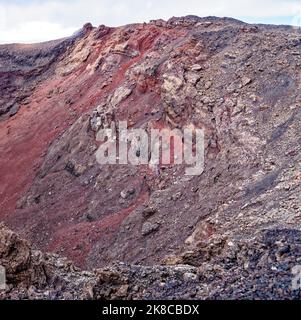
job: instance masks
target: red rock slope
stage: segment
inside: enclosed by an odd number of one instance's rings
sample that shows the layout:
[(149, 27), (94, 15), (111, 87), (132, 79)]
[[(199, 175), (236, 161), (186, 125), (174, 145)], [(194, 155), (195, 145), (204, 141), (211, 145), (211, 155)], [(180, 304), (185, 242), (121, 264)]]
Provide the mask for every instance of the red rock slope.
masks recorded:
[[(178, 253), (201, 241), (210, 241), (211, 237), (221, 233), (234, 239), (247, 238), (266, 228), (299, 228), (300, 156), (298, 151), (300, 126), (300, 32), (290, 27), (262, 26), (248, 25), (232, 19), (186, 17), (114, 28), (102, 26), (95, 28), (88, 24), (74, 37), (37, 45), (0, 45), (0, 178), (0, 219), (31, 241), (42, 250), (57, 252), (70, 258), (79, 266), (100, 266), (118, 260), (151, 264)], [(189, 126), (204, 128), (206, 133), (206, 167), (203, 176), (189, 178), (184, 175), (183, 166), (161, 166), (159, 175), (146, 166), (101, 166), (96, 163), (95, 152), (97, 148), (95, 123), (102, 118), (107, 126), (110, 121), (127, 120), (132, 128), (182, 128)]]

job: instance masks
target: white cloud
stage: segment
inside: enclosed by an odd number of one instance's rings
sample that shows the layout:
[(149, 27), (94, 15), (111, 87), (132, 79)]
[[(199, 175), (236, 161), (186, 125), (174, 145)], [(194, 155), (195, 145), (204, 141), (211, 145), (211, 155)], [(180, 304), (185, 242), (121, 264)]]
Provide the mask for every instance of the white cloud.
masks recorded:
[(95, 25), (103, 24), (114, 26), (130, 23), (148, 21), (152, 19), (160, 18), (167, 19), (173, 16), (180, 16), (191, 14), (202, 16), (214, 15), (217, 16), (230, 16), (236, 18), (250, 17), (254, 20), (259, 20), (276, 17), (292, 17), (297, 16), (301, 10), (301, 0), (236, 0), (232, 1), (216, 0), (150, 0), (145, 2), (140, 0), (64, 0), (60, 1), (56, 0), (48, 0), (8, 1), (0, 0), (0, 43), (9, 42), (33, 42), (52, 39), (67, 36), (87, 22), (91, 22)]
[(63, 27), (57, 23), (44, 22), (38, 21), (34, 21), (30, 22), (25, 22), (21, 24), (7, 30), (1, 35), (1, 43), (24, 42), (31, 43), (50, 40), (63, 38), (69, 36), (75, 32), (77, 28), (67, 27)]

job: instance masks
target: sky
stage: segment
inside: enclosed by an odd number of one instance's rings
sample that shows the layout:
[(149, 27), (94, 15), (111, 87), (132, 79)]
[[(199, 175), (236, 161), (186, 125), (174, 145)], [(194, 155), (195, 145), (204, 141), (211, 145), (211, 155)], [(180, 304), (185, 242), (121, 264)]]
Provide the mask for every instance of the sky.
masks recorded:
[(81, 28), (86, 22), (90, 22), (95, 26), (102, 24), (110, 26), (118, 26), (138, 22), (147, 22), (153, 19), (161, 18), (165, 20), (173, 16), (182, 16), (187, 15), (231, 17), (252, 23), (287, 24), (301, 27), (301, 0), (235, 0), (231, 1), (221, 0), (125, 0), (26, 0), (0, 0), (0, 43), (31, 43), (45, 41), (69, 36)]

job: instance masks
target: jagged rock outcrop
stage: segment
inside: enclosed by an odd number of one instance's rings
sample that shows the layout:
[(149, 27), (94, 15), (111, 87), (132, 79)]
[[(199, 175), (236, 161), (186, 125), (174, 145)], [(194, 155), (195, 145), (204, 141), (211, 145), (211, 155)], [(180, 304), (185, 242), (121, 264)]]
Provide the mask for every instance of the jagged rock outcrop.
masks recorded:
[(27, 242), (1, 224), (0, 229), (0, 264), (6, 268), (7, 274), (7, 284), (5, 290), (0, 290), (0, 299), (45, 299), (49, 300), (92, 299), (96, 300), (135, 299), (300, 299), (300, 290), (295, 290), (293, 286), (293, 280), (296, 275), (292, 273), (293, 268), (301, 261), (301, 232), (296, 230), (269, 230), (248, 242), (240, 241), (233, 243), (224, 238), (217, 238), (211, 243), (200, 243), (194, 251), (185, 252), (179, 257), (166, 261), (166, 265), (146, 266), (119, 264), (89, 272), (85, 271), (80, 271), (67, 260), (52, 254), (43, 254), (36, 250), (31, 249)]
[[(115, 28), (101, 26), (94, 28), (88, 24), (73, 37), (45, 44), (24, 46), (18, 45), (0, 46), (0, 84), (1, 95), (0, 108), (0, 195), (0, 219), (44, 252), (51, 252), (66, 256), (78, 266), (88, 269), (104, 267), (120, 261), (132, 265), (158, 265), (192, 251), (196, 256), (191, 263), (198, 266), (206, 262), (197, 248), (204, 240), (209, 247), (221, 238), (233, 243), (246, 243), (251, 246), (254, 239), (261, 239), (263, 233), (281, 230), (295, 239), (301, 227), (299, 216), (301, 202), (300, 140), (301, 74), (300, 70), (301, 40), (300, 29), (287, 26), (250, 25), (233, 19), (203, 18), (189, 16)], [(126, 119), (131, 128), (142, 128), (149, 131), (153, 128), (203, 128), (205, 132), (205, 170), (201, 176), (185, 177), (185, 165), (165, 166), (98, 165), (95, 155), (98, 145), (96, 138), (97, 130)], [(214, 286), (225, 287), (230, 276), (225, 270), (224, 276), (205, 291), (208, 297), (231, 297), (231, 292), (224, 290), (225, 295), (214, 290)], [(273, 289), (270, 297), (294, 297), (298, 293)], [(246, 288), (255, 274), (252, 270), (240, 283)], [(275, 275), (268, 261), (265, 270), (268, 280)], [(296, 261), (290, 256), (285, 281), (289, 280), (289, 269)], [(216, 250), (215, 255), (223, 257), (222, 244)], [(236, 266), (237, 270), (243, 268), (240, 259)], [(248, 297), (247, 291), (241, 291), (241, 297)], [(196, 297), (205, 297), (202, 290)], [(233, 294), (240, 292), (234, 285)], [(28, 260), (21, 262), (27, 266)]]

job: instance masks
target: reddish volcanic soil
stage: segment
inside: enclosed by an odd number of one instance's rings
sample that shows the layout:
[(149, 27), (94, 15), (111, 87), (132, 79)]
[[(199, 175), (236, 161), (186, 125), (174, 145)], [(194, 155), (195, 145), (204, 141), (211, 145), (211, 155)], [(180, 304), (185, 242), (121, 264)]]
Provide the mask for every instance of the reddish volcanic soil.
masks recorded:
[[(107, 75), (101, 76), (96, 71), (93, 75), (86, 67), (91, 64), (100, 56), (105, 55), (107, 50), (113, 48), (124, 41), (124, 28), (115, 29), (103, 27), (96, 29), (84, 28), (84, 34), (62, 53), (57, 61), (53, 62), (51, 66), (53, 70), (47, 78), (37, 82), (24, 105), (20, 101), (20, 109), (16, 116), (7, 118), (0, 123), (0, 146), (1, 206), (0, 219), (5, 221), (22, 230), (25, 213), (16, 212), (17, 201), (25, 195), (33, 183), (50, 145), (56, 139), (82, 115), (97, 105), (99, 101), (113, 92), (125, 79), (125, 74), (132, 65), (140, 61), (161, 34), (168, 30), (154, 26), (136, 25), (135, 32), (127, 41), (129, 47), (139, 52), (136, 57), (131, 58), (121, 53), (118, 65), (109, 66), (109, 83), (104, 85)], [(132, 205), (98, 221), (92, 226), (88, 223), (62, 226), (55, 234), (54, 239), (45, 247), (49, 250), (59, 251), (63, 245), (66, 249), (66, 253), (78, 263), (82, 264), (93, 243), (97, 240), (109, 238), (118, 228), (123, 219), (128, 215), (139, 205), (148, 199), (147, 194), (144, 190)], [(77, 186), (72, 186), (73, 190), (69, 190), (67, 199), (56, 199), (56, 208), (45, 208), (48, 216), (55, 215), (58, 209), (62, 215), (68, 216), (71, 207), (83, 207), (87, 201), (85, 190)], [(143, 96), (138, 89), (135, 98), (135, 106), (130, 102), (126, 103), (120, 113), (122, 117), (127, 117), (130, 108), (136, 108), (142, 103), (148, 103), (147, 99), (157, 99), (155, 93), (144, 94), (150, 84), (154, 86), (150, 90), (155, 91), (155, 84), (151, 79), (143, 89)], [(73, 60), (74, 48), (83, 47), (90, 49), (89, 57), (84, 62), (79, 50), (79, 57), (75, 57), (75, 69), (63, 77), (57, 74), (58, 65), (68, 66), (69, 62)], [(22, 55), (25, 51), (30, 49), (32, 54), (37, 54), (43, 45), (18, 45), (13, 47), (17, 55)], [(180, 30), (175, 31), (169, 30), (171, 36), (177, 38), (187, 32)], [(81, 241), (84, 236), (86, 241), (80, 245), (80, 253), (71, 251)], [(93, 39), (98, 37), (98, 33), (105, 33), (98, 41)], [(26, 215), (32, 214), (30, 209), (26, 210)], [(140, 112), (138, 108), (134, 114)]]
[[(73, 37), (35, 45), (0, 45), (0, 220), (29, 240), (40, 249), (58, 253), (71, 259), (79, 266), (89, 268), (102, 266), (115, 261), (150, 264), (159, 263), (188, 249), (219, 235), (236, 239), (247, 238), (266, 228), (289, 228), (299, 226), (300, 155), (298, 151), (300, 132), (300, 35), (294, 28), (286, 27), (249, 25), (232, 19), (186, 17), (113, 28), (102, 26), (95, 28), (88, 24)], [(126, 119), (130, 128), (142, 128), (149, 132), (154, 128), (167, 129), (200, 128), (205, 129), (205, 170), (201, 176), (185, 176), (185, 165), (131, 166), (98, 165), (95, 155), (99, 143), (96, 139), (97, 130)]]

